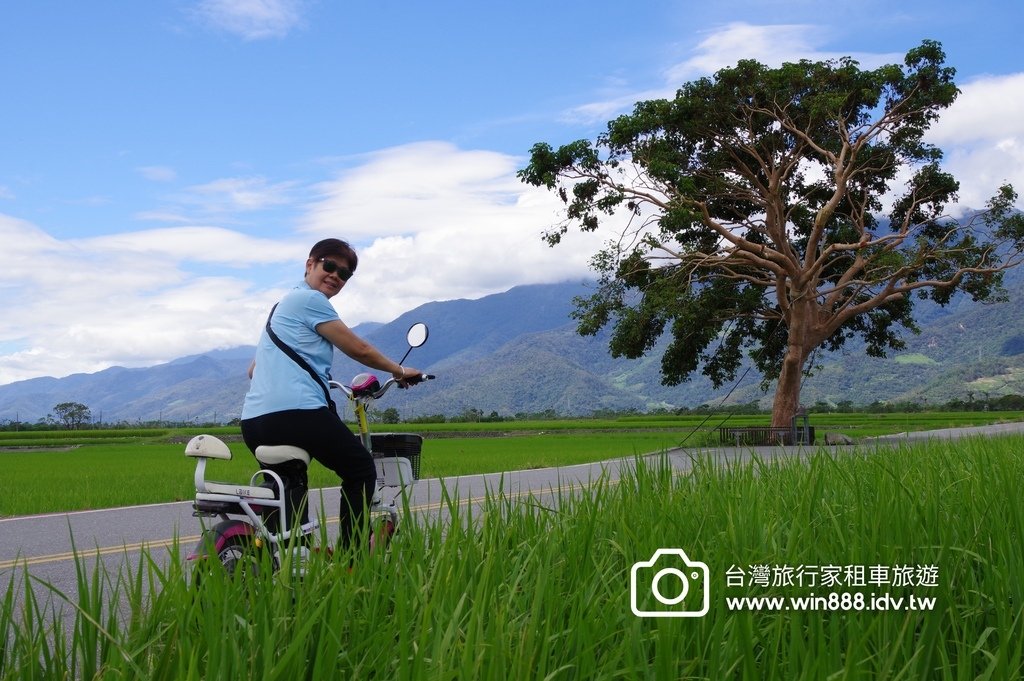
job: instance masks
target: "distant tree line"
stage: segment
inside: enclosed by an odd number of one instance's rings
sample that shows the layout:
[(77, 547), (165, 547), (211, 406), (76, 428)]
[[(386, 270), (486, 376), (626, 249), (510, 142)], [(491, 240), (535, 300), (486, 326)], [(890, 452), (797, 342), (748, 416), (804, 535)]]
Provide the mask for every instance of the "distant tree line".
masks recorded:
[[(1024, 411), (1024, 395), (1010, 394), (997, 397), (982, 396), (977, 398), (970, 394), (967, 399), (954, 399), (944, 403), (925, 401), (899, 401), (887, 403), (876, 401), (869, 404), (855, 404), (849, 400), (835, 403), (820, 401), (804, 408), (807, 413), (914, 413), (926, 411)], [(384, 423), (472, 423), (557, 420), (579, 417), (562, 414), (551, 408), (540, 412), (519, 412), (513, 415), (502, 415), (495, 411), (485, 414), (483, 410), (470, 408), (455, 416), (440, 414), (422, 415), (402, 420), (395, 408), (389, 408), (394, 412), (389, 419), (380, 419)], [(697, 407), (664, 408), (642, 411), (634, 408), (618, 410), (604, 409), (593, 411), (588, 418), (608, 419), (647, 415), (653, 416), (717, 414), (751, 415), (770, 414), (772, 409), (761, 407), (757, 401), (742, 404), (722, 405), (703, 404)]]
[(184, 420), (145, 420), (141, 419), (133, 420), (104, 421), (101, 417), (95, 417), (90, 408), (85, 404), (69, 401), (54, 405), (51, 412), (34, 422), (24, 421), (17, 418), (0, 420), (0, 431), (46, 431), (58, 429), (69, 430), (114, 430), (137, 429), (199, 427), (209, 427), (238, 424), (237, 417), (226, 423), (217, 419), (215, 414), (212, 419), (202, 420), (197, 416)]
[[(859, 405), (846, 400), (835, 403), (820, 401), (806, 407), (807, 413), (917, 413), (927, 411), (1024, 411), (1024, 395), (1014, 394), (992, 396), (969, 393), (965, 398), (955, 398), (944, 403), (933, 403), (923, 399), (917, 401), (875, 402)], [(196, 418), (185, 421), (149, 420), (106, 422), (92, 419), (90, 408), (79, 403), (67, 402), (55, 405), (52, 412), (34, 423), (12, 419), (0, 420), (0, 431), (28, 431), (96, 429), (182, 428), (209, 427), (238, 424), (237, 417), (227, 422), (213, 421), (200, 421)], [(556, 420), (575, 418), (579, 416), (562, 414), (552, 408), (537, 412), (518, 412), (512, 415), (501, 415), (495, 409), (487, 413), (477, 408), (469, 408), (456, 415), (433, 414), (416, 416), (404, 420), (396, 408), (391, 407), (377, 412), (371, 412), (372, 421), (385, 424), (415, 423), (477, 423)], [(722, 405), (703, 404), (694, 408), (661, 408), (645, 411), (631, 408), (619, 410), (603, 409), (592, 412), (590, 418), (609, 419), (643, 415), (658, 416), (717, 413), (738, 415), (769, 414), (771, 410), (760, 407), (757, 401), (742, 404)]]

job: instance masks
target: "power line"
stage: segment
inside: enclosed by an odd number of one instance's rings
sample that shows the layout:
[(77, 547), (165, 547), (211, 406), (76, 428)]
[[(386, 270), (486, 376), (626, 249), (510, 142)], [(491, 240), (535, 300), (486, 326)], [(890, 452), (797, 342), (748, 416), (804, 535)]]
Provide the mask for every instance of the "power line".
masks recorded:
[[(719, 409), (724, 403), (738, 387), (750, 370), (755, 365), (749, 364), (740, 377), (728, 392), (721, 400), (719, 404)], [(685, 443), (697, 430), (701, 429), (708, 420), (715, 415), (713, 411), (699, 424), (692, 429), (677, 446), (682, 447)], [(766, 342), (772, 339), (782, 326), (783, 318), (779, 318), (776, 322), (776, 327), (761, 346), (760, 352), (764, 353)], [(714, 429), (719, 429), (731, 418), (732, 412), (726, 414), (725, 418), (714, 427)], [(721, 343), (714, 353), (716, 356), (722, 347)], [(725, 336), (729, 335), (727, 330)], [(730, 324), (736, 321), (732, 320)]]

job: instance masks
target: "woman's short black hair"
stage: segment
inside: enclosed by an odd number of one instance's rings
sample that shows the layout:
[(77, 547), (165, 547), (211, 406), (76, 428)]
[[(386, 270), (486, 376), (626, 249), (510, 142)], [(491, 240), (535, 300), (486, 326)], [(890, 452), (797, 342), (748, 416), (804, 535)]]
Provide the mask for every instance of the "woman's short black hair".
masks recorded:
[(329, 238), (317, 242), (312, 248), (308, 256), (316, 262), (327, 256), (337, 256), (343, 258), (348, 264), (350, 271), (354, 273), (357, 267), (358, 261), (358, 256), (352, 247), (346, 242), (342, 240), (334, 238)]

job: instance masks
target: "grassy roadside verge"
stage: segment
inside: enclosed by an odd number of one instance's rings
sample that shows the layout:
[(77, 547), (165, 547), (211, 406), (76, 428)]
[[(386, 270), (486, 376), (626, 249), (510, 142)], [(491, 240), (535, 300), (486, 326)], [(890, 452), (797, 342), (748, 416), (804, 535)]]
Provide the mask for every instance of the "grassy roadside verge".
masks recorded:
[[(1020, 543), (1024, 514), (1015, 494), (1024, 471), (1024, 438), (1012, 437), (923, 444), (837, 456), (821, 451), (804, 461), (755, 462), (723, 468), (701, 460), (691, 475), (679, 476), (659, 465), (643, 466), (617, 484), (602, 483), (586, 491), (526, 503), (492, 496), (473, 516), (451, 500), (452, 523), (428, 520), (407, 526), (389, 555), (362, 556), (356, 567), (315, 559), (301, 583), (284, 572), (234, 582), (212, 577), (197, 595), (185, 584), (177, 555), (167, 568), (145, 556), (129, 575), (80, 578), (77, 619), (72, 634), (51, 638), (46, 630), (66, 630), (0, 602), (0, 640), (9, 641), (0, 660), (0, 679), (47, 678), (47, 665), (66, 660), (71, 678), (393, 678), (397, 679), (616, 678), (913, 679), (1018, 678), (1024, 666), (1024, 547)], [(701, 617), (636, 617), (630, 610), (631, 569), (663, 547), (677, 547), (707, 566), (708, 613)], [(736, 567), (751, 575), (759, 568), (839, 567), (846, 576), (863, 567), (877, 582), (859, 586), (849, 578), (840, 586), (730, 584), (728, 576)], [(806, 597), (850, 594), (833, 608), (769, 610), (729, 606), (729, 597)], [(855, 595), (877, 599), (883, 592), (888, 599), (935, 598), (931, 608), (857, 609)], [(904, 566), (934, 578), (896, 583), (894, 569)], [(703, 589), (696, 587), (677, 607), (696, 608)], [(119, 609), (103, 606), (117, 598), (127, 603)]]

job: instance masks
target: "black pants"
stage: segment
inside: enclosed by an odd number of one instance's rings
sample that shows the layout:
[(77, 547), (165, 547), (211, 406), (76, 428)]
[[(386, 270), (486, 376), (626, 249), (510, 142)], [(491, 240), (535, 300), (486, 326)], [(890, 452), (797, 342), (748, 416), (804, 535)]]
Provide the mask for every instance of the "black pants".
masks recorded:
[[(253, 452), (261, 445), (293, 445), (306, 450), (312, 458), (336, 473), (341, 479), (340, 539), (343, 545), (348, 544), (355, 526), (361, 519), (375, 489), (376, 469), (371, 455), (333, 410), (325, 407), (315, 410), (290, 410), (272, 413), (241, 421), (241, 431), (246, 446)], [(295, 470), (270, 468), (277, 473), (292, 476)], [(306, 485), (303, 479), (302, 494), (304, 498)], [(302, 511), (303, 521), (307, 514), (303, 507)]]

